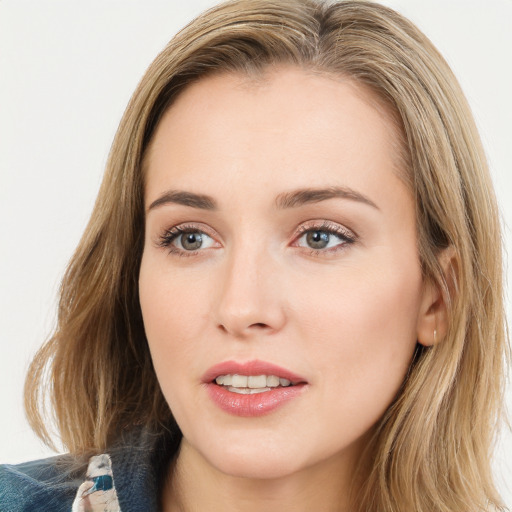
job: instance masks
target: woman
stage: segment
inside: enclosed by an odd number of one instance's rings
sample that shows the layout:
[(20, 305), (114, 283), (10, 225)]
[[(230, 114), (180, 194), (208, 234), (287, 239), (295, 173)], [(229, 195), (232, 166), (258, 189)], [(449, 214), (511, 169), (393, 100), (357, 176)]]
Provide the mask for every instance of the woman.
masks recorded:
[(491, 478), (490, 452), (503, 389), (503, 362), (506, 346), (501, 277), (500, 233), (495, 200), (477, 132), (458, 84), (441, 56), (415, 27), (388, 8), (364, 2), (343, 2), (329, 6), (308, 1), (239, 1), (222, 5), (204, 14), (179, 33), (150, 66), (132, 99), (119, 128), (93, 215), (63, 282), (57, 331), (34, 359), (27, 381), (26, 407), (35, 430), (47, 442), (50, 437), (40, 412), (40, 391), (49, 367), (52, 404), (60, 434), (72, 456), (4, 468), (0, 474), (0, 497), (6, 510), (313, 510), (438, 511), (497, 510), (501, 505)]

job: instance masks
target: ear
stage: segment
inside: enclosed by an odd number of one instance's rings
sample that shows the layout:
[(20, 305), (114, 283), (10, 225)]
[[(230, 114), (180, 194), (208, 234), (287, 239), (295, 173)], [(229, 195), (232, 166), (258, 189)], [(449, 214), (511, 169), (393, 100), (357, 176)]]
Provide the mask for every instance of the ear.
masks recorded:
[(439, 263), (448, 287), (448, 291), (446, 294), (439, 284), (431, 280), (425, 281), (423, 291), (417, 326), (417, 339), (420, 344), (426, 346), (431, 346), (440, 342), (445, 338), (448, 328), (448, 292), (452, 296), (456, 289), (456, 270), (457, 264), (455, 250), (453, 246), (449, 246), (441, 251), (438, 257)]

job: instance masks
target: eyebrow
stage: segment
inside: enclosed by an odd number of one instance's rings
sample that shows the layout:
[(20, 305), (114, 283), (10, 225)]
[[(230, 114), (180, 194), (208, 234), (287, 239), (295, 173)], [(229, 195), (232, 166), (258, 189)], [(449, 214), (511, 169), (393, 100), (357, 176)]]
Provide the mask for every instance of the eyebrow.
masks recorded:
[(278, 195), (275, 202), (278, 209), (294, 208), (302, 206), (306, 204), (315, 203), (335, 198), (346, 199), (359, 202), (370, 206), (380, 211), (378, 206), (366, 196), (350, 188), (349, 187), (338, 187), (318, 188), (307, 188), (289, 192)]
[[(319, 202), (335, 198), (347, 199), (365, 204), (379, 210), (378, 206), (367, 197), (362, 194), (347, 187), (330, 187), (326, 188), (307, 188), (279, 194), (275, 200), (275, 204), (278, 209), (283, 209), (296, 208), (307, 204)], [(167, 191), (149, 205), (148, 211), (167, 204), (177, 204), (199, 209), (210, 210), (215, 210), (218, 208), (215, 199), (207, 195), (175, 190)]]
[(217, 209), (216, 201), (210, 196), (183, 191), (169, 190), (162, 195), (150, 204), (148, 211), (166, 204), (177, 204), (205, 210), (213, 210)]

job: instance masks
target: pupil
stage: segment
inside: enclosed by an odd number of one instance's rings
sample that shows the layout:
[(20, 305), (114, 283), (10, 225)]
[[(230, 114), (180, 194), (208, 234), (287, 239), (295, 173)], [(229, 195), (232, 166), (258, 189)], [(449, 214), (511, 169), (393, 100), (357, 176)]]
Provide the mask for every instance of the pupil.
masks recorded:
[(188, 233), (181, 236), (181, 240), (183, 248), (187, 250), (195, 250), (201, 247), (202, 243), (202, 236), (198, 233)]
[(328, 245), (329, 239), (329, 234), (324, 231), (313, 231), (308, 233), (306, 238), (309, 246), (315, 249), (320, 249), (324, 248)]

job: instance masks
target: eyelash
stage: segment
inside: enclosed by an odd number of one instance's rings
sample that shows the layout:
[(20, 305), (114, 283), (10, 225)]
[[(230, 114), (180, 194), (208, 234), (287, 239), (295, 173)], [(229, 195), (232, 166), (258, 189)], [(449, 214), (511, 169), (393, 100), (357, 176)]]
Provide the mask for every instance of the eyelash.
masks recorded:
[(197, 255), (201, 250), (191, 251), (185, 251), (178, 248), (173, 245), (174, 240), (183, 234), (192, 233), (203, 233), (210, 236), (204, 229), (200, 229), (197, 225), (189, 225), (184, 224), (172, 227), (164, 232), (160, 237), (158, 242), (158, 246), (167, 249), (171, 254), (183, 257), (188, 257)]
[(328, 221), (324, 221), (320, 224), (314, 223), (306, 223), (299, 226), (298, 231), (294, 239), (294, 244), (298, 242), (305, 234), (312, 232), (324, 232), (329, 235), (333, 235), (340, 239), (340, 243), (334, 247), (326, 249), (303, 248), (308, 250), (310, 255), (317, 256), (317, 255), (324, 256), (330, 254), (337, 253), (338, 251), (346, 249), (346, 245), (351, 245), (357, 241), (357, 235), (353, 232), (342, 226), (333, 222)]
[[(328, 249), (301, 248), (308, 251), (310, 255), (323, 256), (334, 253), (344, 249), (357, 241), (357, 235), (350, 230), (330, 221), (324, 221), (320, 224), (316, 223), (306, 223), (300, 226), (294, 236), (294, 246), (306, 234), (310, 232), (324, 232), (330, 235), (334, 235), (340, 239), (340, 244)], [(171, 254), (183, 257), (189, 257), (198, 255), (201, 249), (193, 251), (185, 251), (174, 246), (173, 243), (177, 238), (183, 234), (192, 233), (202, 233), (213, 238), (206, 230), (200, 228), (196, 225), (191, 225), (183, 224), (171, 228), (167, 230), (159, 237), (158, 246), (167, 249)]]

